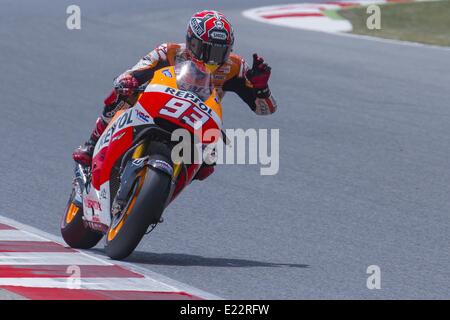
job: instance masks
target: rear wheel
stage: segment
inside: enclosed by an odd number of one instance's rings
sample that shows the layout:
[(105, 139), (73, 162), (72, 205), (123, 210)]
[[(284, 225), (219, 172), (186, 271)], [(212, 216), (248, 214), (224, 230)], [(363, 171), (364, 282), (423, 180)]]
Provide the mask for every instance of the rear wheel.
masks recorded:
[[(113, 259), (124, 259), (132, 253), (144, 236), (150, 225), (158, 223), (162, 214), (169, 191), (171, 177), (165, 173), (153, 168), (144, 167), (138, 174), (131, 192), (128, 202), (119, 218), (114, 219), (109, 230), (108, 230), (105, 249), (107, 255)], [(158, 159), (170, 163), (166, 155), (156, 154), (149, 157), (152, 159)]]
[(79, 206), (74, 203), (75, 189), (73, 189), (67, 206), (63, 217), (61, 223), (61, 233), (64, 240), (69, 246), (73, 248), (84, 249), (89, 249), (93, 247), (102, 239), (103, 235), (102, 233), (94, 231), (87, 226), (82, 219), (83, 215), (83, 209)]

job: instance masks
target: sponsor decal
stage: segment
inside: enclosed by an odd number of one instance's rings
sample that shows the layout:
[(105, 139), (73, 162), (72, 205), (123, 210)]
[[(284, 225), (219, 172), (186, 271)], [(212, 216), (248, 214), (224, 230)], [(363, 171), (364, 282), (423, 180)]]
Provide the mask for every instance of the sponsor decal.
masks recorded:
[(224, 75), (219, 75), (215, 74), (214, 77), (215, 80), (226, 80), (226, 76)]
[(136, 109), (136, 114), (139, 120), (144, 121), (142, 122), (148, 123), (150, 120), (150, 116), (141, 111)]
[(143, 163), (146, 158), (139, 158), (132, 161), (133, 166), (134, 165), (139, 167), (142, 166)]
[(125, 132), (122, 133), (116, 136), (112, 139), (112, 141), (116, 141), (121, 139), (125, 134)]
[(103, 188), (101, 191), (100, 196), (101, 199), (107, 199), (107, 194), (106, 189)]
[(188, 100), (192, 102), (196, 105), (203, 111), (210, 115), (212, 114), (212, 110), (198, 97), (191, 93), (187, 91), (174, 89), (175, 88), (166, 87), (165, 92), (177, 97), (182, 98)]
[(204, 28), (199, 24), (199, 20), (195, 19), (197, 18), (192, 18), (194, 19), (191, 19), (191, 26), (192, 30), (196, 33), (196, 35), (200, 37), (200, 36), (204, 34), (205, 32)]
[(158, 60), (153, 57), (149, 54), (142, 58), (132, 69), (133, 70), (135, 70), (143, 68), (148, 67), (152, 68), (155, 67), (158, 61)]
[(215, 23), (215, 27), (219, 29), (223, 29), (224, 28), (224, 24), (223, 21), (219, 20), (216, 20)]
[(85, 199), (85, 203), (87, 208), (97, 210), (102, 211), (101, 205), (98, 201), (90, 199)]
[(163, 70), (162, 73), (167, 77), (172, 78), (173, 76), (170, 71), (166, 69), (167, 70)]
[(89, 221), (85, 221), (91, 229), (100, 231), (101, 232), (107, 232), (108, 229), (109, 228), (101, 223), (93, 222)]
[(229, 65), (225, 65), (221, 67), (217, 70), (217, 72), (227, 74), (231, 72), (231, 66)]
[(172, 175), (173, 171), (173, 169), (167, 162), (160, 160), (159, 160), (155, 159), (157, 160), (152, 160), (148, 163), (154, 167), (165, 172), (170, 175)]
[(118, 131), (128, 125), (131, 125), (133, 122), (132, 115), (132, 111), (127, 111), (129, 112), (126, 112), (118, 118), (116, 122), (106, 131), (100, 140), (98, 144), (100, 148), (107, 144), (111, 141), (112, 137), (117, 128)]
[(217, 40), (226, 40), (227, 38), (227, 34), (225, 32), (221, 31), (213, 31), (211, 32), (210, 33), (210, 37)]
[(117, 111), (124, 109), (125, 109), (130, 106), (126, 101), (120, 101), (117, 105), (116, 104), (112, 110), (110, 106), (107, 106), (107, 110), (104, 114), (105, 117), (109, 119), (110, 119), (115, 115)]
[(130, 111), (123, 114), (123, 115), (118, 118), (117, 123), (117, 129), (119, 129), (119, 130), (123, 128), (127, 125), (129, 125), (133, 123), (132, 115), (132, 111)]
[(155, 50), (157, 54), (159, 59), (157, 60), (166, 60), (167, 56), (167, 48), (165, 44), (164, 44), (155, 49)]

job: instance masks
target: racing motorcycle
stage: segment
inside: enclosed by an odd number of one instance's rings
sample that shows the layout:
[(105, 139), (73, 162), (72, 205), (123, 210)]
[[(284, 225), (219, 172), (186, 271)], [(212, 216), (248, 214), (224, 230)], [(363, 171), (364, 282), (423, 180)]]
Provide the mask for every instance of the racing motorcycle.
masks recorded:
[(84, 249), (93, 248), (105, 235), (106, 239), (105, 250), (107, 255), (113, 259), (124, 259), (132, 253), (146, 233), (150, 232), (162, 219), (162, 212), (194, 178), (201, 165), (193, 161), (172, 160), (172, 152), (178, 142), (172, 141), (172, 133), (179, 128), (186, 130), (192, 135), (192, 146), (199, 141), (203, 147), (212, 142), (197, 134), (212, 129), (222, 132), (222, 110), (218, 94), (212, 85), (211, 75), (201, 70), (193, 62), (185, 61), (156, 71), (151, 81), (140, 87), (136, 102), (126, 110), (118, 111), (98, 141), (95, 147), (91, 167), (75, 164), (72, 192), (61, 223), (62, 237), (70, 247)]

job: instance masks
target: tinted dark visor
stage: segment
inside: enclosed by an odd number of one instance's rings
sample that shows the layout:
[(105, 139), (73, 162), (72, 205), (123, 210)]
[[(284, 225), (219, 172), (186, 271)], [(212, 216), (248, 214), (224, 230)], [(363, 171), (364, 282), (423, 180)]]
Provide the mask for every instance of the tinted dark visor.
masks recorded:
[(230, 46), (226, 44), (213, 43), (207, 42), (202, 43), (202, 41), (198, 39), (194, 36), (192, 36), (189, 42), (189, 48), (195, 57), (200, 60), (206, 63), (220, 65), (224, 63), (227, 59), (230, 53)]

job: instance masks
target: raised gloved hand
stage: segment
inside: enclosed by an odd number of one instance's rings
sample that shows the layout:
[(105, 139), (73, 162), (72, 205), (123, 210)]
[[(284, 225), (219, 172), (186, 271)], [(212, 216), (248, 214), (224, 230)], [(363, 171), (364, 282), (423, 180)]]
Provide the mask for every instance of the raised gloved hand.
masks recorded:
[(117, 93), (118, 94), (124, 96), (130, 96), (135, 93), (136, 90), (139, 86), (138, 80), (130, 74), (125, 73), (117, 77), (114, 81), (114, 88)]
[(265, 63), (263, 58), (258, 56), (255, 52), (253, 55), (253, 63), (252, 68), (247, 71), (246, 74), (247, 79), (250, 81), (254, 88), (261, 92), (268, 91), (268, 81), (270, 77), (271, 73), (271, 67), (269, 67), (267, 63)]

